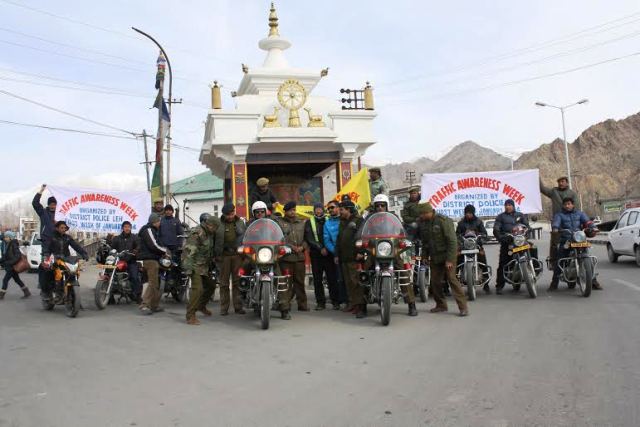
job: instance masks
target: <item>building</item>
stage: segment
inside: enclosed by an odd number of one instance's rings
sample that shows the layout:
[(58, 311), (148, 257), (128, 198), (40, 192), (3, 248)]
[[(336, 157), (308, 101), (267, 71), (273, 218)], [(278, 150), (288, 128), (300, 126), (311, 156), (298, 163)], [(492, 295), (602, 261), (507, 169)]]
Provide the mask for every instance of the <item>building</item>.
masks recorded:
[[(231, 92), (236, 105), (231, 109), (222, 109), (220, 89), (216, 82), (212, 88), (212, 107), (207, 116), (204, 140), (199, 159), (217, 177), (224, 180), (224, 199), (233, 201), (240, 216), (249, 217), (250, 195), (258, 178), (263, 176), (270, 179), (270, 187), (279, 201), (297, 200), (301, 204), (325, 203), (326, 194), (336, 194), (360, 167), (360, 158), (370, 146), (376, 143), (373, 130), (374, 111), (372, 88), (368, 84), (361, 89), (341, 89), (339, 96), (343, 101), (313, 95), (314, 89), (322, 79), (328, 75), (328, 68), (321, 70), (309, 70), (290, 67), (283, 53), (292, 44), (280, 36), (278, 19), (273, 3), (269, 16), (269, 34), (257, 44), (267, 54), (261, 67), (242, 65), (243, 76), (236, 92)], [(335, 175), (335, 182), (325, 177)], [(329, 184), (336, 188), (325, 188)]]
[(171, 184), (173, 203), (177, 206), (179, 219), (191, 226), (199, 224), (199, 216), (203, 213), (209, 213), (215, 216), (219, 216), (224, 203), (223, 198), (223, 181), (208, 171), (180, 180)]

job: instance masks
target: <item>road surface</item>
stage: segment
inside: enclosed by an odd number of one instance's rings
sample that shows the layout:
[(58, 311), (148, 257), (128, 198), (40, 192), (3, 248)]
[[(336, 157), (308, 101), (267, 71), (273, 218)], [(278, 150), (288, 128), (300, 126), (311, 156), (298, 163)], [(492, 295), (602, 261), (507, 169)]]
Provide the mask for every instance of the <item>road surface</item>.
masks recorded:
[[(370, 306), (370, 317), (361, 321), (339, 311), (293, 313), (293, 321), (272, 320), (271, 330), (261, 331), (254, 314), (218, 316), (218, 302), (213, 305), (214, 316), (193, 327), (185, 325), (183, 305), (166, 302), (166, 312), (147, 317), (140, 316), (133, 305), (111, 306), (101, 312), (94, 307), (92, 290), (96, 269), (89, 269), (82, 279), (84, 308), (77, 319), (67, 319), (59, 307), (53, 312), (41, 311), (38, 297), (20, 301), (18, 288), (12, 283), (5, 300), (0, 302), (0, 426), (13, 426), (639, 426), (640, 422), (640, 270), (630, 257), (614, 265), (607, 263), (604, 247), (596, 247), (603, 290), (583, 299), (563, 285), (558, 293), (545, 292), (552, 275), (546, 270), (538, 283), (539, 298), (530, 300), (525, 293), (484, 296), (471, 304), (469, 318), (456, 317), (455, 303), (450, 302), (451, 313), (428, 314), (433, 302), (418, 305), (419, 317), (408, 318), (405, 305), (395, 306), (390, 327), (381, 327), (376, 307)], [(24, 274), (31, 288), (35, 288), (36, 274)], [(497, 261), (496, 246), (488, 248), (490, 262)], [(547, 245), (541, 242), (541, 254), (547, 254)]]

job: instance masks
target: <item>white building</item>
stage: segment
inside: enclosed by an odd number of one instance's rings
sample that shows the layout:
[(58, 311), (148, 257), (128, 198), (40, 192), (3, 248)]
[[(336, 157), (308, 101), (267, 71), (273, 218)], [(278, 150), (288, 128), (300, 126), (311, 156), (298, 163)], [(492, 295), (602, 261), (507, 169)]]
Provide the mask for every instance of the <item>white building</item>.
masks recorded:
[(208, 213), (215, 216), (220, 216), (223, 203), (223, 181), (219, 178), (214, 176), (208, 171), (196, 175), (176, 182), (171, 184), (174, 208), (178, 208), (178, 217), (182, 222), (186, 222), (190, 227), (199, 224), (199, 216), (203, 213)]

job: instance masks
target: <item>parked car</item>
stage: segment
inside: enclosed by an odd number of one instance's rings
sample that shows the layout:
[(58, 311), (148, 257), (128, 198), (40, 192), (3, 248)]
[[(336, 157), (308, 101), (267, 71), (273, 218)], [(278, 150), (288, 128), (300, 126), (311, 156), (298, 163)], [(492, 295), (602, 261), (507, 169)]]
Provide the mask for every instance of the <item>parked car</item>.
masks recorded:
[(26, 252), (27, 259), (29, 266), (29, 271), (32, 272), (36, 271), (41, 262), (41, 257), (42, 247), (39, 233), (33, 233), (30, 241), (26, 242), (27, 247)]
[(634, 256), (638, 266), (640, 266), (640, 208), (630, 208), (622, 213), (614, 228), (609, 233), (609, 241), (607, 245), (608, 258), (611, 263), (617, 262), (619, 256)]
[(485, 219), (487, 220), (483, 220), (484, 225), (487, 232), (488, 236), (486, 240), (486, 243), (497, 243), (497, 239), (495, 237), (493, 233), (493, 229), (495, 221), (494, 219)]

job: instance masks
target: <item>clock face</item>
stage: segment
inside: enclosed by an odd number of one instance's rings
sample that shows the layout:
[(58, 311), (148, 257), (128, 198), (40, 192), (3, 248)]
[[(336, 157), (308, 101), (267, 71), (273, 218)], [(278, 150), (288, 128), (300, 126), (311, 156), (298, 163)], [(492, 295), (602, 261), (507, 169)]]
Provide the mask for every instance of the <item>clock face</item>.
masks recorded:
[(295, 80), (286, 80), (280, 87), (278, 93), (278, 100), (283, 107), (292, 110), (300, 109), (306, 101), (306, 92), (303, 86)]

